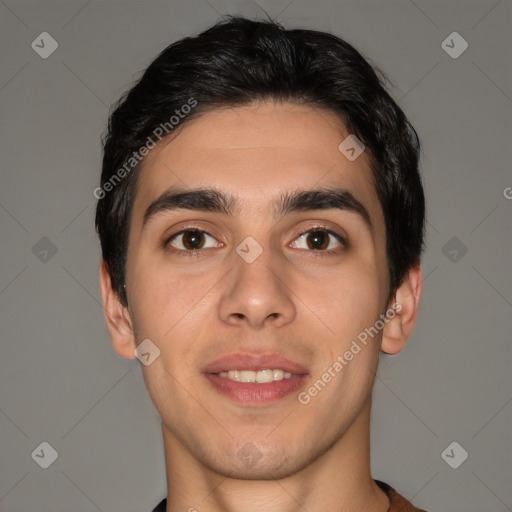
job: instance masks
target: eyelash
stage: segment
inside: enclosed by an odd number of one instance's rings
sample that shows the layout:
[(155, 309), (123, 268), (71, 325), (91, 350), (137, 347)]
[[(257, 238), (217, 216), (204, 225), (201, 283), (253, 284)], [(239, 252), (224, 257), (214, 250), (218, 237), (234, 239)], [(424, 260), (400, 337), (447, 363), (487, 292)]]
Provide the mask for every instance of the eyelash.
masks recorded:
[[(343, 248), (347, 248), (348, 245), (344, 237), (331, 230), (324, 225), (315, 225), (300, 233), (295, 237), (294, 241), (306, 234), (318, 231), (324, 232), (334, 237), (342, 245), (342, 249), (338, 248), (333, 250), (311, 250), (300, 249), (308, 252), (313, 253), (314, 257), (321, 257), (338, 254)], [(200, 233), (205, 234), (213, 238), (216, 238), (206, 231), (194, 226), (189, 226), (167, 237), (164, 242), (164, 248), (167, 247), (172, 240), (181, 235), (192, 231), (196, 231)], [(180, 257), (198, 257), (205, 249), (188, 250), (176, 249), (172, 248), (171, 252)]]

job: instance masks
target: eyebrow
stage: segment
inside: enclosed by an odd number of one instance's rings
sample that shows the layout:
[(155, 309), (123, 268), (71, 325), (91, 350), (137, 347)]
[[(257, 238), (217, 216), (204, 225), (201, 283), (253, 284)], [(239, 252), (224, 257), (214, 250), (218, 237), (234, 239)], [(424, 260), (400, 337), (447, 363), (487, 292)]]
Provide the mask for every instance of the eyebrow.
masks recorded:
[[(301, 190), (284, 193), (272, 203), (271, 210), (275, 220), (291, 212), (298, 212), (335, 209), (357, 214), (364, 222), (369, 231), (374, 235), (374, 228), (369, 213), (362, 203), (348, 190), (340, 188), (321, 188), (317, 189)], [(149, 220), (160, 214), (181, 209), (209, 212), (227, 215), (232, 217), (241, 212), (240, 205), (235, 196), (223, 191), (213, 188), (199, 188), (195, 189), (173, 189), (165, 192), (149, 205), (144, 214), (142, 227), (146, 226)]]

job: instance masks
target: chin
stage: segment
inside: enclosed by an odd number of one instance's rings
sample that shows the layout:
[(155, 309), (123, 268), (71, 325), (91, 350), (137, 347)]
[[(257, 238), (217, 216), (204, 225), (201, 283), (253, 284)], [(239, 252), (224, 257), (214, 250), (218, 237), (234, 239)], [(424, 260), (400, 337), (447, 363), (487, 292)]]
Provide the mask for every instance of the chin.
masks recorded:
[(272, 480), (285, 478), (294, 474), (308, 465), (316, 458), (314, 454), (306, 453), (300, 443), (293, 443), (288, 449), (282, 445), (278, 448), (268, 445), (268, 439), (267, 444), (249, 441), (242, 444), (239, 450), (233, 451), (231, 446), (228, 450), (232, 452), (228, 458), (225, 452), (210, 452), (207, 458), (211, 460), (205, 460), (201, 462), (216, 473), (225, 477), (244, 480)]
[(238, 464), (235, 468), (231, 464), (219, 465), (217, 460), (215, 467), (211, 467), (212, 470), (225, 477), (242, 480), (257, 480), (266, 481), (275, 480), (285, 478), (290, 476), (297, 472), (299, 468), (293, 463), (284, 464), (281, 462), (265, 462), (261, 460), (253, 467), (247, 467), (242, 464)]

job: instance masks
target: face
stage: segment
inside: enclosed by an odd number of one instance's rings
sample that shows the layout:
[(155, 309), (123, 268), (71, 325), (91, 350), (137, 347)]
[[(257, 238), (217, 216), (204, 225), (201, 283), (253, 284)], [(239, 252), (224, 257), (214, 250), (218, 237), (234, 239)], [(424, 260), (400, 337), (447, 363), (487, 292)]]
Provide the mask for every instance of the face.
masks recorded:
[[(264, 103), (252, 106), (213, 111), (187, 123), (170, 141), (163, 141), (146, 156), (139, 178), (130, 225), (126, 280), (129, 317), (137, 343), (149, 338), (160, 350), (160, 355), (151, 365), (141, 367), (149, 394), (162, 420), (163, 428), (187, 456), (218, 473), (243, 478), (282, 477), (301, 469), (338, 441), (354, 425), (369, 401), (379, 353), (380, 332), (363, 345), (357, 338), (367, 328), (373, 327), (387, 308), (388, 278), (385, 249), (385, 226), (365, 151), (352, 162), (337, 148), (349, 134), (334, 114), (291, 104)], [(197, 194), (199, 189), (218, 193)]]

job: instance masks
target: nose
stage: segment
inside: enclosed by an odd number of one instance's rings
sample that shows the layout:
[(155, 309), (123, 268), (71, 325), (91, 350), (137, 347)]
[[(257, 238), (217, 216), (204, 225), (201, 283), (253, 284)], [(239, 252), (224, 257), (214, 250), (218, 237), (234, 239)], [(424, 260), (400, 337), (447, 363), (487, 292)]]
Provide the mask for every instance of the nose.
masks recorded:
[(279, 262), (277, 257), (272, 257), (269, 249), (265, 249), (255, 260), (250, 263), (238, 255), (234, 255), (234, 263), (233, 272), (230, 272), (226, 278), (226, 283), (219, 304), (219, 314), (223, 322), (233, 326), (246, 325), (254, 329), (261, 329), (266, 325), (277, 327), (285, 325), (293, 321), (296, 315), (296, 306), (293, 300), (294, 295), (292, 289), (291, 276), (287, 274), (283, 264)]

